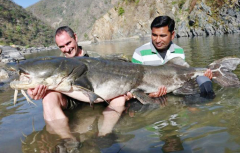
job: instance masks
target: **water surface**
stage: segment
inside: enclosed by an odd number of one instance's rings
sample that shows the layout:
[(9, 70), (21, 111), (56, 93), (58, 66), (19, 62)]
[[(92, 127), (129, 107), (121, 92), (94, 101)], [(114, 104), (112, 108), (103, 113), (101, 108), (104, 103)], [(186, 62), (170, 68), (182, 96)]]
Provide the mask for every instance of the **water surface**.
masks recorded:
[[(114, 128), (113, 133), (104, 137), (97, 137), (98, 128), (101, 124), (102, 120), (102, 111), (106, 108), (106, 104), (97, 104), (94, 110), (86, 104), (72, 111), (65, 111), (69, 119), (69, 126), (72, 133), (81, 143), (80, 152), (86, 152), (121, 153), (129, 153), (180, 152), (207, 152), (211, 153), (232, 152), (240, 152), (240, 93), (238, 88), (222, 88), (214, 83), (214, 89), (216, 94), (216, 98), (212, 100), (201, 99), (197, 96), (182, 97), (169, 94), (166, 101), (161, 100), (159, 105), (151, 106), (143, 106), (134, 101), (127, 103), (127, 108)], [(0, 152), (20, 153), (23, 152), (54, 152), (57, 145), (61, 146), (63, 142), (59, 136), (50, 132), (46, 127), (42, 114), (42, 107), (41, 100), (35, 101), (37, 107), (27, 103), (24, 97), (20, 93), (18, 102), (14, 107), (13, 102), (13, 90), (8, 90), (0, 94)], [(185, 49), (186, 61), (191, 65), (197, 67), (204, 67), (217, 59), (228, 56), (235, 56), (240, 57), (240, 35), (225, 35), (221, 36), (201, 37), (175, 39), (174, 42)], [(117, 41), (91, 45), (83, 45), (83, 48), (88, 51), (95, 51), (102, 55), (114, 53), (123, 53), (130, 58), (133, 53), (134, 49), (151, 40), (149, 39), (137, 40)], [(58, 56), (60, 51), (56, 50), (29, 55), (25, 57), (32, 58), (39, 56)], [(234, 72), (240, 77), (240, 67)]]

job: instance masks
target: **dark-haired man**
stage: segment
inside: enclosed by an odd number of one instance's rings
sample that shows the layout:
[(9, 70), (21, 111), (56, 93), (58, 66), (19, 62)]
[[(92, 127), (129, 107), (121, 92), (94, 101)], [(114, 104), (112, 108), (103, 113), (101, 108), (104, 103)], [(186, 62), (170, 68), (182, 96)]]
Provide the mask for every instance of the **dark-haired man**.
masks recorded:
[[(189, 63), (185, 62), (185, 57), (184, 50), (180, 47), (172, 42), (175, 36), (175, 30), (174, 32), (175, 25), (175, 21), (168, 16), (159, 16), (155, 18), (151, 24), (151, 39), (152, 41), (143, 45), (136, 49), (133, 55), (132, 60), (133, 63), (141, 64), (146, 65), (163, 65), (173, 58), (178, 57), (182, 58), (184, 60), (180, 63), (175, 63), (184, 66), (189, 67)], [(214, 93), (212, 89), (212, 84), (210, 79), (212, 78), (212, 73), (210, 69), (209, 69), (205, 72), (205, 76), (201, 76), (197, 77), (197, 81), (200, 87), (201, 93), (201, 95), (205, 96), (214, 95)], [(166, 94), (168, 88), (164, 87), (160, 87), (158, 92), (152, 93), (150, 93), (149, 97), (158, 97)]]

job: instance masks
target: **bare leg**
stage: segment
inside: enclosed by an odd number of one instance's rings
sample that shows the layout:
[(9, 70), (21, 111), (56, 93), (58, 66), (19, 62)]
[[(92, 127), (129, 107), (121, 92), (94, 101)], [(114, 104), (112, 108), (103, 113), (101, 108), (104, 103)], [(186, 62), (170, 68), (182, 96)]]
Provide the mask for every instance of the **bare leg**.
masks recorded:
[(68, 118), (63, 118), (65, 119), (59, 119), (52, 121), (45, 121), (46, 123), (46, 128), (49, 133), (53, 134), (57, 134), (63, 139), (68, 138), (72, 138), (70, 139), (76, 140), (76, 138), (71, 134), (68, 122)]
[(111, 133), (113, 128), (118, 121), (122, 113), (125, 109), (125, 96), (120, 96), (122, 97), (118, 97), (112, 100), (109, 105), (103, 112), (103, 122), (101, 128), (100, 127), (98, 136), (103, 136), (109, 133)]
[(66, 97), (62, 94), (58, 92), (51, 91), (47, 91), (47, 93), (43, 99), (42, 104), (43, 102), (43, 115), (45, 120), (47, 121), (51, 121), (59, 119), (63, 119), (67, 118), (64, 113), (62, 109), (66, 108), (67, 106), (67, 101)]

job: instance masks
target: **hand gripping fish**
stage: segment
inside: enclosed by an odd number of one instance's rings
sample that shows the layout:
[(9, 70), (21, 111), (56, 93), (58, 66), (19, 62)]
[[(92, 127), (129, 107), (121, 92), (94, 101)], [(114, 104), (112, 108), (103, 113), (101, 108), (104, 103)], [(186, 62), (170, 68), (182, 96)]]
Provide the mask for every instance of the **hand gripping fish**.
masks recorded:
[[(154, 101), (146, 94), (149, 93), (156, 92), (160, 86), (167, 86), (167, 93), (173, 92), (175, 94), (187, 95), (196, 93), (196, 86), (192, 85), (196, 77), (203, 75), (207, 68), (199, 68), (180, 66), (175, 63), (181, 63), (182, 59), (178, 58), (174, 58), (164, 65), (158, 66), (149, 66), (114, 60), (109, 60), (97, 58), (81, 57), (68, 58), (62, 57), (46, 57), (42, 58), (32, 59), (20, 63), (16, 69), (18, 70), (20, 75), (19, 80), (15, 80), (10, 83), (11, 88), (18, 90), (22, 90), (36, 87), (37, 85), (42, 84), (47, 86), (49, 90), (54, 90), (78, 100), (85, 102), (90, 102), (91, 105), (96, 102), (102, 102), (125, 94), (130, 91), (142, 104), (152, 103)], [(223, 87), (239, 87), (240, 83), (238, 77), (231, 71), (236, 69), (237, 65), (240, 64), (240, 59), (235, 57), (225, 57), (227, 58), (220, 59), (210, 64), (208, 68), (212, 70), (213, 76), (213, 80)]]

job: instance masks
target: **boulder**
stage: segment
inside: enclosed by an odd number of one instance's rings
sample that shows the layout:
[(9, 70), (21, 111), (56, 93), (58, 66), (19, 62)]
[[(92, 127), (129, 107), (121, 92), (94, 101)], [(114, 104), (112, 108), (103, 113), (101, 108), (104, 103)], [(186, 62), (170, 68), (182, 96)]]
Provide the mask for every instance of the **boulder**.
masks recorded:
[(5, 70), (0, 68), (0, 82), (2, 82), (8, 79), (9, 77), (8, 72)]
[(16, 48), (9, 46), (3, 46), (0, 48), (1, 50), (1, 55), (0, 53), (1, 58), (0, 58), (2, 63), (5, 63), (19, 61), (24, 60), (25, 58)]

